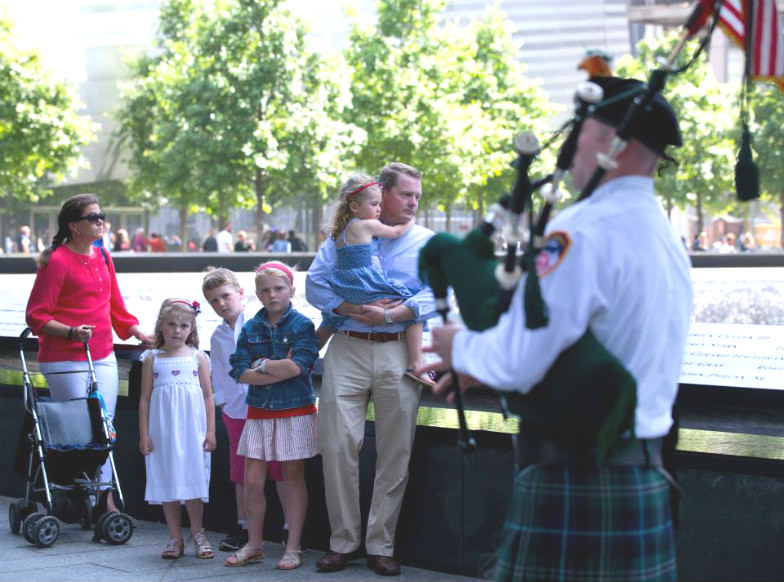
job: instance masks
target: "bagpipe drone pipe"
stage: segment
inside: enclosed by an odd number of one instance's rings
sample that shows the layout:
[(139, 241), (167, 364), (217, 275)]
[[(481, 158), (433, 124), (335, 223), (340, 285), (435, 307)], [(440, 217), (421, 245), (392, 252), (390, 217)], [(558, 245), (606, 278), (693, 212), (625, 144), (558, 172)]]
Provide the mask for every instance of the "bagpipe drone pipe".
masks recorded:
[[(540, 151), (536, 137), (529, 133), (519, 134), (515, 140), (516, 176), (513, 191), (493, 206), (481, 225), (461, 239), (447, 233), (435, 234), (421, 251), (419, 261), (420, 277), (433, 289), (437, 309), (446, 322), (449, 315), (448, 288), (452, 289), (463, 321), (469, 330), (482, 331), (494, 326), (509, 306), (520, 278), (524, 276), (522, 297), (527, 329), (534, 330), (548, 325), (549, 319), (536, 268), (536, 257), (546, 246), (545, 230), (551, 210), (560, 197), (560, 184), (570, 170), (583, 120), (605, 106), (613, 106), (617, 99), (603, 100), (601, 85), (590, 81), (578, 85), (574, 118), (564, 127), (572, 126), (560, 149), (554, 173), (533, 183), (528, 175), (531, 164)], [(566, 446), (594, 451), (597, 464), (602, 463), (621, 437), (633, 437), (636, 400), (636, 380), (615, 356), (587, 329), (582, 337), (559, 355), (544, 377), (529, 392), (499, 392), (502, 407), (520, 417), (523, 427), (527, 426)], [(592, 193), (632, 135), (636, 137), (640, 119), (650, 112), (651, 105), (664, 86), (667, 75), (685, 70), (671, 67), (688, 37), (687, 32), (664, 66), (652, 73), (649, 83), (637, 83), (633, 100), (616, 131), (617, 136), (608, 152), (597, 156), (598, 167), (579, 197), (582, 201)], [(456, 373), (452, 381), (461, 429), (458, 445), (465, 449), (473, 443), (467, 428)], [(500, 226), (508, 247), (502, 261), (497, 260), (491, 237)], [(545, 204), (535, 221), (532, 193), (541, 187)], [(528, 212), (528, 242), (521, 256), (516, 250), (525, 237), (521, 218)], [(693, 13), (685, 28), (690, 31), (697, 16)]]

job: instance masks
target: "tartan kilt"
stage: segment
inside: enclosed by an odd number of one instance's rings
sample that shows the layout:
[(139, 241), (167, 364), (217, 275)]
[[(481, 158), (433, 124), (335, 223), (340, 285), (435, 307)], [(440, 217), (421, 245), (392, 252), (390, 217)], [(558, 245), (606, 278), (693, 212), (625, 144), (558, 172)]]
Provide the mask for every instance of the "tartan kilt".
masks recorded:
[(640, 467), (611, 467), (582, 471), (562, 467), (544, 466), (531, 466), (518, 473), (511, 502), (496, 557), (495, 579), (499, 581), (522, 580), (556, 580), (579, 581), (610, 580), (637, 581), (676, 580), (675, 543), (671, 516), (669, 483), (657, 470)]

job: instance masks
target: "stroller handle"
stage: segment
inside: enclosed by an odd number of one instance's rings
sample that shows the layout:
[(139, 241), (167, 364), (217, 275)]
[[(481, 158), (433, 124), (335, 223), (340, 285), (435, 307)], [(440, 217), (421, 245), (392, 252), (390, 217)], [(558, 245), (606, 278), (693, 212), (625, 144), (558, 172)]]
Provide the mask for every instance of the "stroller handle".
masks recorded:
[(20, 341), (25, 339), (31, 335), (32, 331), (29, 327), (25, 327), (25, 328), (22, 332), (19, 337)]

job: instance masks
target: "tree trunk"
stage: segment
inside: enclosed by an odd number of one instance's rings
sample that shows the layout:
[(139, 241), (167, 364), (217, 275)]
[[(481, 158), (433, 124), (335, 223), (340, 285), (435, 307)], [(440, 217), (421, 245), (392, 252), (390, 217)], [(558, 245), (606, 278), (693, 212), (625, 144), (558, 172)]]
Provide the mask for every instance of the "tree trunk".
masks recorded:
[(323, 216), (323, 203), (318, 199), (313, 202), (311, 210), (311, 235), (309, 243), (310, 248), (317, 251), (318, 240), (319, 242), (318, 233), (319, 231), (325, 228)]
[(303, 195), (299, 195), (296, 199), (296, 212), (294, 229), (299, 233), (303, 233), (305, 231), (307, 219), (306, 216), (306, 206), (305, 199)]
[(481, 221), (485, 215), (485, 196), (484, 191), (480, 189), (477, 198), (477, 210), (474, 216), (474, 222), (473, 227), (476, 228), (481, 222)]
[(780, 246), (784, 248), (784, 190), (782, 190), (779, 195), (780, 207)]
[(668, 220), (671, 221), (671, 215), (673, 208), (673, 203), (672, 196), (671, 192), (668, 192), (665, 197), (666, 202), (667, 214)]
[[(264, 200), (264, 195), (265, 185), (263, 173), (260, 168), (256, 168), (254, 180), (254, 189), (256, 197), (256, 218), (255, 222), (256, 232), (256, 240), (260, 243), (263, 232), (263, 228), (265, 217), (265, 213), (263, 208)], [(257, 250), (263, 250), (259, 246)]]
[(445, 231), (447, 232), (451, 232), (451, 205), (447, 205), (449, 206), (445, 206)]
[(181, 246), (180, 250), (184, 252), (188, 251), (187, 230), (187, 220), (188, 216), (187, 207), (188, 206), (184, 205), (178, 209), (179, 213), (180, 227), (180, 234)]
[(696, 197), (697, 226), (696, 230), (697, 234), (701, 233), (703, 230), (703, 219), (702, 202), (701, 195), (698, 193)]
[(222, 230), (228, 219), (228, 212), (226, 206), (225, 198), (221, 195), (219, 195), (218, 221), (217, 228)]

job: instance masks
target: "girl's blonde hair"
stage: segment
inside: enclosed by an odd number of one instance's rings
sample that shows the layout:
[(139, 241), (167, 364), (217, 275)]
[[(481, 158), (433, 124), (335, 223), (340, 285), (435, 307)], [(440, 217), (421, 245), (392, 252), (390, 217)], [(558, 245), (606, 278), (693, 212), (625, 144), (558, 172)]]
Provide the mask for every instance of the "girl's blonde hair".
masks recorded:
[(364, 174), (355, 174), (348, 178), (342, 185), (340, 189), (338, 202), (333, 214), (332, 220), (329, 229), (329, 234), (333, 240), (337, 240), (338, 236), (346, 227), (353, 215), (349, 205), (352, 201), (360, 202), (364, 200), (370, 192), (376, 191), (381, 192), (380, 187), (375, 178)]
[(165, 342), (162, 331), (163, 323), (166, 319), (185, 320), (192, 322), (192, 330), (185, 342), (185, 344), (198, 349), (199, 345), (199, 341), (196, 320), (196, 316), (200, 311), (199, 303), (195, 301), (191, 302), (183, 299), (169, 298), (162, 303), (155, 326), (155, 337), (154, 348), (162, 348)]

